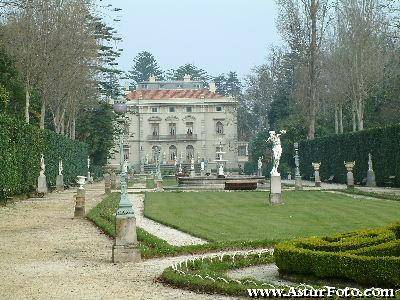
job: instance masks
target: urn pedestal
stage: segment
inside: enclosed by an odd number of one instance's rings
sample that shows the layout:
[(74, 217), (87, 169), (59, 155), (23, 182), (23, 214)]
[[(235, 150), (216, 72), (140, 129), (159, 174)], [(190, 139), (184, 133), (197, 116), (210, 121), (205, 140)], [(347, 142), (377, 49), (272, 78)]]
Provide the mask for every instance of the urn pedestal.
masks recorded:
[(77, 190), (77, 194), (75, 197), (75, 205), (74, 218), (84, 218), (85, 216), (85, 190), (83, 189), (78, 188)]
[(104, 177), (105, 190), (105, 194), (110, 194), (111, 192), (111, 178), (110, 174), (105, 174)]

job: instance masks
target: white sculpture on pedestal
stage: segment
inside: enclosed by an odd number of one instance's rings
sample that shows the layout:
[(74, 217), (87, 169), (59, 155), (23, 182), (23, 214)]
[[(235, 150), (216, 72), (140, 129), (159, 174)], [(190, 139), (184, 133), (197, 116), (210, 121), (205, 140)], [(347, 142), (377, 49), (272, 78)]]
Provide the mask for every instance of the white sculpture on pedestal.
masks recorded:
[(192, 156), (191, 161), (191, 170), (194, 170), (195, 169), (194, 164), (194, 159)]
[(261, 170), (262, 168), (263, 163), (262, 162), (262, 157), (259, 157), (258, 160), (258, 170)]
[(149, 157), (147, 153), (145, 156), (145, 164), (149, 164)]
[(64, 174), (62, 174), (63, 170), (63, 163), (61, 159), (59, 162), (59, 174), (58, 175), (60, 176)]
[(40, 176), (46, 176), (44, 175), (45, 171), (45, 164), (44, 159), (44, 155), (42, 152), (41, 156), (40, 167)]
[(273, 147), (273, 167), (270, 174), (273, 176), (280, 176), (280, 174), (278, 171), (280, 160), (282, 153), (282, 149), (280, 137), (281, 135), (286, 133), (286, 131), (285, 130), (281, 130), (279, 134), (274, 131), (270, 131), (270, 136), (267, 141), (268, 142), (272, 141)]
[(200, 164), (201, 166), (201, 171), (205, 171), (205, 164), (203, 160)]

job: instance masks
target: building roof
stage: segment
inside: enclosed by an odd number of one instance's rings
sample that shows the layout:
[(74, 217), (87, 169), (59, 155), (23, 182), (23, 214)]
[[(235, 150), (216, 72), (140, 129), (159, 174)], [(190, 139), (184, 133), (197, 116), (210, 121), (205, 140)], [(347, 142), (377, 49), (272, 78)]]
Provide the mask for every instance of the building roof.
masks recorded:
[(129, 100), (157, 100), (178, 99), (221, 99), (226, 97), (210, 91), (206, 89), (199, 90), (189, 89), (182, 89), (180, 90), (137, 90), (129, 92), (126, 96)]

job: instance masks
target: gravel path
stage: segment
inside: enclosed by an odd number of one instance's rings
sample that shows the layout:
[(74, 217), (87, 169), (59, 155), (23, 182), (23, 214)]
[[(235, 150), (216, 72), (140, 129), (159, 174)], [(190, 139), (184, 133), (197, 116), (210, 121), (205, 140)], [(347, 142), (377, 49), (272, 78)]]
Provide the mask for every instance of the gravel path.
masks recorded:
[[(191, 292), (167, 287), (155, 281), (165, 268), (179, 261), (183, 261), (192, 256), (147, 260), (136, 264), (130, 263), (114, 265), (111, 261), (111, 250), (113, 241), (99, 231), (93, 224), (86, 220), (73, 219), (74, 202), (73, 197), (75, 190), (70, 190), (60, 193), (53, 193), (42, 199), (32, 199), (11, 204), (6, 207), (0, 207), (0, 299), (7, 299), (233, 299), (220, 296), (199, 295)], [(101, 200), (103, 189), (102, 183), (88, 186), (86, 206), (87, 211)]]
[(188, 234), (166, 226), (144, 217), (144, 194), (129, 194), (129, 197), (133, 204), (136, 215), (137, 226), (142, 228), (148, 232), (168, 242), (169, 244), (177, 246), (181, 246), (199, 244), (203, 244), (207, 243), (206, 241)]

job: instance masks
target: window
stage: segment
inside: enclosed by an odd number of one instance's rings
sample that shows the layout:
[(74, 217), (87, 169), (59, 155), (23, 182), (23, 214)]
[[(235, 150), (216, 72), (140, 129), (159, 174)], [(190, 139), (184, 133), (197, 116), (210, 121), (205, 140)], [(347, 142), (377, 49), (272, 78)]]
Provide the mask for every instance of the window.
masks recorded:
[(221, 135), (224, 134), (224, 126), (221, 121), (218, 121), (216, 124), (216, 133)]
[(158, 124), (154, 124), (150, 125), (152, 126), (152, 135), (154, 136), (158, 136), (159, 134), (159, 124), (157, 123)]
[(130, 147), (126, 145), (125, 144), (123, 148), (123, 152), (124, 160), (127, 161), (128, 161), (130, 156)]
[(190, 107), (186, 107), (186, 111), (187, 113), (191, 113), (192, 111), (192, 107), (188, 106)]
[(247, 156), (247, 153), (246, 146), (239, 146), (238, 149), (238, 156)]
[(220, 155), (222, 155), (218, 152), (223, 152), (223, 148), (219, 147), (216, 147), (216, 160), (219, 160), (220, 159)]
[(158, 107), (152, 107), (151, 109), (152, 113), (157, 113), (158, 111)]
[(176, 134), (176, 123), (170, 123), (169, 126), (169, 132), (171, 136), (175, 136)]
[(147, 84), (143, 84), (142, 87), (144, 89), (148, 89), (148, 85)]
[(174, 111), (175, 113), (175, 107), (169, 107), (169, 112), (173, 113)]
[(183, 85), (182, 84), (178, 84), (177, 87), (179, 89), (183, 88)]
[(186, 126), (187, 130), (186, 133), (188, 136), (192, 136), (193, 134), (193, 122), (186, 122)]
[(216, 109), (217, 112), (222, 112), (222, 107), (221, 106), (217, 106)]
[(190, 162), (193, 157), (194, 159), (194, 147), (192, 145), (188, 145), (186, 148), (186, 156), (187, 162)]
[(169, 148), (169, 157), (170, 161), (174, 161), (177, 155), (177, 150), (176, 146), (172, 145)]

